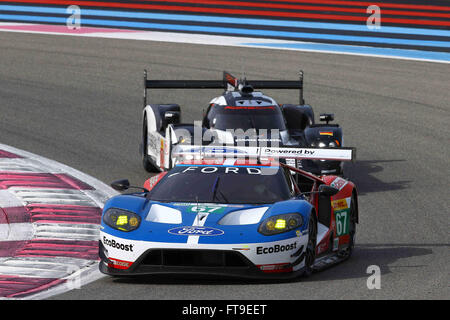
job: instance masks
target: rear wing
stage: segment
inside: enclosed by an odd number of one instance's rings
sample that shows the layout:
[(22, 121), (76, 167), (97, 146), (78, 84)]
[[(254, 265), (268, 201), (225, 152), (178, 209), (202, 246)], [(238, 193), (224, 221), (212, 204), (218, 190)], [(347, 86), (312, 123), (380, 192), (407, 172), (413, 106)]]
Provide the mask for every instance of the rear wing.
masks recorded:
[(286, 159), (295, 159), (299, 160), (303, 159), (316, 160), (349, 161), (355, 162), (356, 158), (356, 148), (309, 148), (287, 147), (250, 147), (228, 146), (209, 146), (175, 145), (172, 151), (172, 157), (180, 161), (185, 160), (196, 160), (220, 158), (240, 158), (261, 159), (265, 158)]
[(245, 86), (250, 86), (255, 89), (298, 89), (300, 94), (299, 101), (300, 106), (305, 104), (303, 97), (303, 71), (299, 71), (299, 80), (253, 80), (239, 79), (231, 75), (231, 74), (223, 70), (223, 80), (149, 80), (147, 70), (144, 70), (144, 109), (147, 105), (147, 89), (222, 89), (226, 91), (232, 90), (240, 90)]

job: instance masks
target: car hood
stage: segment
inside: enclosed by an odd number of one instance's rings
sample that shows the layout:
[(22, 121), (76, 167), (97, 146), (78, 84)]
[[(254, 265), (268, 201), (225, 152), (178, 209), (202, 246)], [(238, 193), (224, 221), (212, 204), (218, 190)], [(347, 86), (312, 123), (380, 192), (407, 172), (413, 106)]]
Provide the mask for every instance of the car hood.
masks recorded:
[[(305, 220), (311, 208), (309, 203), (297, 199), (268, 204), (251, 205), (247, 204), (227, 204), (184, 202), (162, 202), (145, 200), (132, 208), (128, 205), (128, 209), (137, 213), (141, 216), (141, 226), (133, 232), (123, 232), (112, 229), (108, 231), (118, 236), (130, 239), (137, 240), (179, 243), (188, 243), (195, 235), (197, 243), (244, 243), (274, 241), (295, 236), (295, 231), (271, 236), (264, 236), (257, 231), (261, 221), (272, 215), (297, 212), (305, 216)], [(116, 203), (109, 203), (107, 207), (117, 207)]]

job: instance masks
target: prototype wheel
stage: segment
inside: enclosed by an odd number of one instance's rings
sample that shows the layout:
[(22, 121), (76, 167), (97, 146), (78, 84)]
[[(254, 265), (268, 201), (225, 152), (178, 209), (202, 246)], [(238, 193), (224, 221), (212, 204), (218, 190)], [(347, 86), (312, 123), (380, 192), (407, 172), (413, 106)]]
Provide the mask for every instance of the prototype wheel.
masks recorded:
[(153, 164), (153, 163), (148, 155), (148, 138), (147, 119), (145, 115), (144, 119), (143, 128), (143, 140), (142, 138), (143, 148), (142, 146), (143, 156), (142, 160), (143, 162), (143, 166), (146, 171), (152, 173), (161, 171)]
[(311, 211), (310, 217), (308, 223), (308, 241), (305, 253), (305, 267), (304, 276), (308, 276), (312, 274), (313, 270), (313, 267), (316, 255), (317, 233), (318, 229), (317, 228), (317, 223), (315, 213)]

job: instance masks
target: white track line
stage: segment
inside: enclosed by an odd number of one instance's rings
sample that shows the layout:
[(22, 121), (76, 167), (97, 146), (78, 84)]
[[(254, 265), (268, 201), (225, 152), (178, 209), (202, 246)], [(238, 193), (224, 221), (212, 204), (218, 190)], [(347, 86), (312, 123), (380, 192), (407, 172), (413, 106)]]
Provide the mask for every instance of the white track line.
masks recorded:
[[(30, 30), (17, 30), (4, 28), (0, 30), (4, 32), (13, 32), (56, 35), (75, 36), (99, 38), (104, 38), (130, 40), (151, 41), (178, 43), (224, 46), (242, 47), (264, 49), (281, 50), (298, 51), (316, 53), (352, 55), (378, 58), (408, 60), (450, 64), (448, 60), (435, 59), (423, 57), (412, 57), (379, 53), (369, 53), (340, 51), (339, 48), (357, 48), (369, 50), (374, 48), (366, 46), (344, 45), (336, 45), (334, 50), (332, 45), (327, 45), (329, 49), (320, 49), (295, 47), (296, 45), (313, 47), (319, 45), (325, 45), (327, 44), (299, 41), (295, 41), (259, 38), (241, 37), (195, 34), (186, 34), (170, 32), (148, 31), (128, 30), (109, 32), (97, 32), (77, 33), (73, 31), (67, 32), (55, 31), (55, 32), (31, 30), (37, 24), (29, 24), (23, 23), (19, 24), (5, 23), (0, 23), (0, 27), (29, 26)], [(422, 52), (415, 50), (405, 50), (405, 52)], [(88, 27), (95, 30), (96, 28)]]
[[(107, 199), (118, 193), (102, 182), (82, 172), (57, 162), (4, 144), (0, 144), (0, 149), (18, 155), (24, 158), (0, 158), (0, 171), (6, 172), (40, 173), (67, 174), (91, 186), (94, 190), (81, 190), (46, 188), (12, 187), (5, 190), (0, 190), (0, 207), (4, 208), (25, 207), (30, 204), (36, 205), (43, 204), (72, 204), (101, 209)], [(58, 257), (28, 256), (24, 257), (0, 257), (0, 275), (26, 277), (66, 279), (65, 283), (37, 293), (28, 295), (23, 299), (44, 299), (84, 285), (105, 276), (98, 271), (98, 261), (80, 258)], [(99, 225), (87, 223), (50, 223), (37, 221), (25, 223), (0, 223), (0, 246), (3, 241), (21, 241), (45, 239), (50, 239), (60, 241), (97, 241), (99, 236)]]

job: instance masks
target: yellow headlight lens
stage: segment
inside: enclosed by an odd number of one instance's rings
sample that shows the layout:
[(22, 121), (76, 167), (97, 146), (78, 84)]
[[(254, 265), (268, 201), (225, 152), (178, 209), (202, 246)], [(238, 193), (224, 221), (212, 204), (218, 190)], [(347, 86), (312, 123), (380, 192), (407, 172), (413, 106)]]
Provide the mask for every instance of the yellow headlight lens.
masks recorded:
[(117, 226), (122, 226), (127, 224), (128, 222), (128, 217), (125, 215), (121, 215), (119, 216), (118, 217), (116, 223)]
[(135, 227), (139, 224), (139, 220), (135, 217), (131, 217), (129, 220), (129, 225), (133, 227)]
[(289, 225), (289, 227), (296, 227), (297, 225), (297, 221), (298, 220), (294, 219), (291, 218), (288, 223)]
[(275, 224), (273, 220), (269, 220), (266, 224), (266, 228), (269, 230), (274, 230), (275, 226)]
[(274, 227), (276, 228), (274, 229), (282, 229), (286, 228), (286, 220), (282, 219), (277, 219)]
[(258, 232), (262, 233), (264, 235), (272, 235), (287, 232), (293, 230), (302, 226), (303, 224), (303, 219), (301, 214), (297, 213), (289, 213), (285, 214), (282, 214), (270, 217), (261, 222), (258, 228)]
[(115, 229), (127, 232), (137, 229), (139, 227), (141, 220), (139, 216), (135, 213), (125, 210), (118, 208), (109, 208), (104, 212), (103, 216), (103, 220), (105, 224)]

